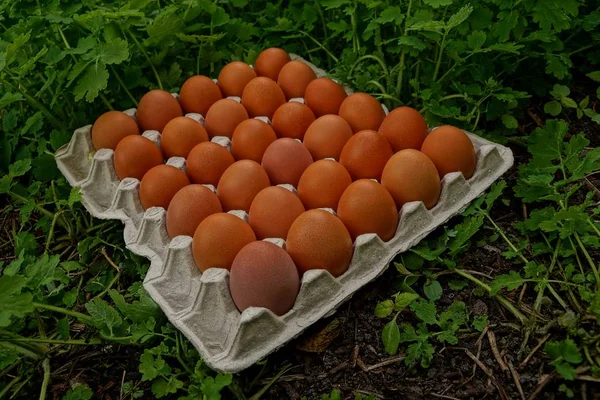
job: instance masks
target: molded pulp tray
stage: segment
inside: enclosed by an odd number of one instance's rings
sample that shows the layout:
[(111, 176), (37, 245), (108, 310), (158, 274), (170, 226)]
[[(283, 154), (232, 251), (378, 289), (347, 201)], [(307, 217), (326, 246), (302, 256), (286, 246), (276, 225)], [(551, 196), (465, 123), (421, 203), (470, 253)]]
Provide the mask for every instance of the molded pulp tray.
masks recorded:
[[(310, 270), (303, 275), (300, 292), (292, 310), (280, 318), (264, 308), (249, 308), (240, 314), (231, 299), (228, 287), (229, 271), (213, 268), (202, 274), (195, 265), (191, 249), (192, 237), (178, 236), (171, 240), (167, 234), (165, 221), (166, 211), (158, 206), (144, 211), (138, 196), (139, 181), (133, 178), (117, 179), (113, 164), (113, 151), (109, 149), (94, 150), (91, 140), (91, 124), (76, 130), (70, 142), (58, 150), (55, 155), (58, 167), (72, 186), (81, 186), (84, 207), (94, 216), (103, 219), (118, 219), (124, 222), (124, 238), (127, 247), (136, 254), (147, 257), (152, 263), (144, 281), (144, 287), (159, 305), (169, 319), (194, 345), (209, 366), (221, 372), (237, 372), (250, 366), (300, 334), (310, 325), (333, 312), (359, 289), (380, 275), (395, 256), (415, 245), (434, 229), (467, 207), (470, 202), (481, 194), (513, 164), (512, 150), (468, 133), (477, 151), (477, 168), (472, 178), (466, 181), (461, 173), (450, 173), (443, 178), (440, 201), (433, 209), (427, 210), (420, 201), (405, 204), (400, 211), (400, 220), (395, 237), (386, 243), (374, 234), (361, 235), (356, 239), (354, 255), (348, 271), (336, 279), (324, 270)], [(168, 160), (168, 164), (185, 169), (185, 158), (175, 157)], [(147, 131), (143, 134), (159, 145), (161, 135), (155, 131)], [(212, 140), (229, 148), (229, 138), (217, 137)], [(326, 76), (325, 72), (308, 63), (318, 76)], [(203, 117), (194, 113), (186, 115), (203, 123)], [(232, 211), (240, 217), (247, 218), (244, 211)], [(135, 118), (135, 109), (124, 111)], [(304, 60), (292, 54), (292, 59)]]

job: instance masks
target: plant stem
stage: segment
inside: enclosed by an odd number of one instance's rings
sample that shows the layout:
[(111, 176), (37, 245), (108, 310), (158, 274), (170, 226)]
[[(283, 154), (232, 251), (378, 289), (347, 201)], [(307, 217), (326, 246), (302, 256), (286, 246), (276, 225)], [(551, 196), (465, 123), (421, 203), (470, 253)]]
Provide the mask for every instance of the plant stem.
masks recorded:
[(446, 42), (447, 32), (445, 31), (443, 36), (442, 38), (442, 42), (439, 49), (438, 57), (432, 80), (432, 82), (436, 80), (438, 75), (441, 63), (441, 61), (444, 49)]
[(53, 238), (54, 231), (58, 218), (61, 213), (62, 212), (58, 212), (54, 214), (50, 228), (45, 246), (45, 252), (47, 253), (49, 249), (50, 244)]
[(132, 39), (136, 45), (140, 50), (147, 60), (154, 74), (160, 89), (163, 90), (163, 87), (162, 82), (157, 71), (148, 54), (141, 44), (139, 42), (137, 39), (130, 30), (127, 30), (127, 31)]
[(593, 271), (596, 282), (596, 286), (599, 291), (600, 289), (600, 276), (596, 267), (591, 257), (580, 238), (577, 232), (574, 232), (574, 235), (577, 242), (584, 255)]
[(12, 342), (37, 343), (53, 344), (76, 345), (95, 345), (102, 344), (102, 340), (95, 338), (87, 340), (62, 340), (54, 339), (34, 338), (20, 337), (16, 337), (12, 338), (6, 339)]
[[(400, 70), (396, 86), (396, 97), (400, 98), (401, 96), (403, 81), (404, 70), (405, 64), (405, 49), (403, 48), (401, 52), (400, 62), (399, 66)], [(412, 5), (412, 0), (409, 0), (407, 11), (404, 21), (404, 26), (403, 37), (407, 37), (407, 28), (408, 20), (410, 16)]]
[(592, 219), (590, 217), (587, 221), (596, 234), (596, 235), (600, 237), (600, 231), (595, 225)]
[(389, 87), (390, 85), (390, 76), (388, 71), (387, 66), (383, 60), (379, 57), (374, 55), (366, 55), (359, 57), (355, 63), (352, 66), (348, 74), (350, 76), (352, 76), (352, 74), (355, 68), (363, 61), (367, 59), (371, 59), (374, 60), (379, 63), (381, 67), (386, 78), (386, 80), (388, 84)]
[(102, 101), (105, 105), (110, 111), (114, 111), (114, 109), (108, 100), (104, 95), (105, 94), (99, 93), (99, 96)]
[(102, 298), (112, 287), (115, 283), (116, 282), (117, 282), (121, 275), (121, 271), (120, 269), (117, 273), (109, 283), (105, 289), (100, 293), (97, 295), (93, 297), (95, 298)]
[(49, 358), (45, 358), (42, 364), (44, 372), (42, 384), (40, 392), (39, 400), (44, 400), (46, 396), (47, 389), (50, 379), (50, 367)]
[(93, 320), (91, 316), (81, 313), (69, 310), (63, 308), (41, 303), (33, 302), (33, 307), (38, 308), (56, 312), (76, 318), (87, 325), (94, 326)]
[(302, 34), (308, 38), (312, 41), (324, 51), (335, 63), (339, 63), (339, 59), (335, 56), (320, 42), (308, 33), (304, 31), (299, 30), (298, 32)]
[(1, 392), (0, 390), (0, 399), (4, 398), (5, 394), (6, 395), (13, 385), (15, 385), (21, 378), (20, 374), (16, 376), (7, 384)]
[(482, 211), (484, 215), (490, 222), (493, 226), (494, 228), (500, 235), (508, 245), (519, 257), (523, 262), (527, 263), (529, 262), (521, 253), (506, 235), (502, 229), (497, 225), (489, 215), (487, 212)]
[(600, 43), (594, 42), (590, 44), (589, 44), (571, 52), (568, 55), (569, 57), (580, 52), (587, 50), (594, 47), (598, 46)]
[(116, 78), (119, 83), (130, 99), (137, 108), (138, 104), (138, 103), (126, 86), (112, 65), (110, 65), (110, 67), (114, 77)]

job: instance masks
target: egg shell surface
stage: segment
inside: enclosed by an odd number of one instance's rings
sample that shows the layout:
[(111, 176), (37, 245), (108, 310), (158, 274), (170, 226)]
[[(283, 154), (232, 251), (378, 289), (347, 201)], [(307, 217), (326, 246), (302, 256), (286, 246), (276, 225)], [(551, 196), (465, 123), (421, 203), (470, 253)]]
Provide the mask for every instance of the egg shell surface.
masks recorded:
[(166, 222), (168, 235), (172, 238), (180, 235), (193, 236), (196, 229), (203, 220), (210, 215), (217, 213), (222, 212), (222, 207), (215, 193), (203, 185), (197, 184), (190, 184), (179, 190), (172, 199), (167, 210)]
[(167, 210), (172, 199), (179, 190), (191, 183), (185, 173), (179, 169), (169, 165), (163, 164), (152, 168), (145, 174), (141, 181), (139, 190), (141, 202), (145, 210), (151, 207), (161, 207)]
[(158, 146), (149, 139), (140, 135), (129, 135), (121, 140), (114, 151), (114, 165), (117, 175), (121, 180), (127, 177), (135, 178), (141, 181), (145, 173), (153, 167), (163, 164), (163, 156)]
[(141, 135), (136, 121), (125, 113), (118, 111), (108, 111), (97, 118), (92, 127), (91, 133), (93, 146), (97, 150), (104, 148), (112, 149), (114, 150), (120, 141), (127, 136), (134, 135)]
[(187, 79), (181, 88), (179, 95), (179, 101), (182, 108), (185, 113), (198, 113), (205, 117), (208, 110), (214, 103), (222, 98), (222, 94), (217, 84), (211, 78), (201, 75), (196, 75)]
[(323, 77), (312, 80), (306, 88), (304, 97), (306, 105), (313, 111), (316, 117), (320, 117), (329, 114), (338, 114), (342, 102), (347, 98), (347, 94), (341, 85), (328, 78)]
[(385, 117), (385, 113), (380, 103), (373, 97), (369, 94), (358, 92), (350, 95), (340, 104), (339, 115), (347, 121), (351, 127), (354, 133), (364, 130), (378, 130)]
[(187, 157), (189, 153), (197, 144), (208, 141), (208, 135), (205, 129), (199, 122), (187, 117), (177, 117), (167, 123), (164, 128), (161, 137), (161, 149), (166, 160), (172, 157)]
[(298, 186), (298, 196), (307, 209), (326, 208), (330, 208), (336, 210), (340, 199), (343, 193), (352, 182), (351, 176), (341, 164), (332, 160), (319, 160), (309, 166), (304, 172), (300, 179)]
[(202, 184), (210, 184), (216, 187), (218, 184), (223, 174), (235, 161), (230, 152), (224, 147), (216, 143), (210, 142), (204, 142), (195, 146), (190, 152), (187, 159), (186, 166), (187, 173), (193, 183)]
[(254, 64), (254, 68), (258, 76), (264, 76), (276, 81), (280, 72), (284, 65), (291, 61), (290, 57), (286, 51), (280, 48), (269, 48), (262, 51), (259, 55)]
[(223, 207), (224, 211), (237, 210), (242, 210), (249, 212), (250, 207), (256, 195), (262, 190), (270, 185), (269, 177), (263, 168), (256, 162), (249, 160), (241, 160), (232, 164), (223, 174), (217, 188), (217, 195)]
[(151, 90), (142, 97), (138, 104), (136, 115), (136, 120), (142, 131), (151, 130), (156, 130), (162, 132), (165, 125), (171, 120), (184, 114), (177, 100), (168, 92), (161, 90)]
[(329, 114), (319, 117), (310, 125), (305, 133), (303, 142), (311, 154), (314, 160), (318, 160), (326, 158), (333, 158), (338, 161), (343, 148), (347, 141), (352, 137), (353, 133), (348, 123), (342, 118), (336, 115)]
[(304, 97), (305, 91), (309, 83), (316, 78), (314, 71), (306, 64), (298, 60), (294, 60), (287, 63), (283, 66), (278, 76), (277, 82), (283, 91), (287, 99)]
[(350, 138), (346, 143), (340, 155), (340, 162), (349, 172), (353, 180), (364, 179), (375, 179), (380, 180), (382, 172), (386, 164), (393, 154), (391, 147), (385, 138), (374, 130), (365, 130), (357, 133)]
[(384, 119), (379, 129), (379, 133), (387, 139), (395, 153), (404, 149), (412, 149), (419, 150), (428, 133), (428, 129), (426, 121), (418, 111), (410, 107), (400, 107), (391, 111)]
[(266, 77), (257, 77), (248, 83), (241, 97), (241, 101), (251, 117), (256, 117), (263, 116), (271, 119), (278, 108), (286, 102), (285, 95), (279, 85), (274, 81)]
[(274, 130), (279, 138), (286, 137), (302, 140), (308, 127), (315, 121), (315, 116), (309, 107), (304, 104), (297, 102), (287, 102), (280, 106), (274, 113), (272, 121), (272, 126)]
[(231, 138), (233, 133), (238, 125), (245, 120), (248, 119), (248, 113), (242, 104), (232, 99), (221, 99), (214, 103), (208, 111), (205, 118), (205, 122), (204, 126), (211, 139), (216, 136), (224, 136)]
[(441, 178), (445, 175), (451, 172), (461, 172), (466, 179), (470, 179), (475, 171), (477, 159), (474, 147), (468, 136), (460, 129), (447, 125), (436, 128), (429, 133), (422, 145), (421, 151), (429, 157), (435, 165)]
[(276, 185), (281, 184), (290, 184), (297, 188), (300, 178), (306, 169), (313, 161), (311, 154), (302, 143), (290, 138), (282, 138), (275, 141), (268, 147), (263, 156), (262, 165), (268, 174), (272, 184)]
[(276, 186), (270, 186), (260, 191), (253, 200), (249, 210), (248, 222), (253, 229), (258, 239), (273, 238), (280, 238), (285, 239), (291, 225), (297, 217), (305, 211), (304, 206), (296, 194), (284, 188)]
[(246, 63), (239, 61), (233, 61), (223, 67), (218, 76), (217, 81), (218, 86), (224, 97), (236, 96), (241, 97), (245, 87), (252, 79), (256, 78), (256, 72)]
[(269, 145), (275, 141), (277, 137), (272, 127), (268, 124), (258, 119), (247, 119), (239, 124), (234, 131), (232, 136), (231, 149), (233, 155), (236, 160), (248, 159), (256, 162), (260, 164), (262, 161), (263, 155)]

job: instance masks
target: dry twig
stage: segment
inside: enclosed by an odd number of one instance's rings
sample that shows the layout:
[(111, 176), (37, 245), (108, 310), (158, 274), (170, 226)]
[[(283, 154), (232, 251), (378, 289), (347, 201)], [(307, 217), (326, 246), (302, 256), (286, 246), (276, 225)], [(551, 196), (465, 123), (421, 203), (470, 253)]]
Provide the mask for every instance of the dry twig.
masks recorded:
[(521, 363), (518, 368), (521, 369), (528, 363), (531, 358), (548, 339), (550, 336), (550, 334), (545, 335), (532, 350)]
[(496, 360), (500, 366), (503, 372), (508, 370), (508, 368), (501, 356), (497, 347), (497, 345), (495, 335), (493, 331), (488, 330), (487, 334), (493, 354)]
[(525, 396), (520, 382), (520, 377), (518, 373), (514, 368), (511, 362), (509, 360), (508, 362), (508, 366), (510, 370), (510, 372), (512, 376), (518, 391), (521, 396), (522, 399), (525, 400)]
[(555, 376), (555, 372), (551, 372), (553, 373), (546, 375), (546, 376), (540, 383), (534, 392), (529, 396), (527, 400), (533, 400), (541, 393), (544, 388)]
[(468, 350), (465, 350), (465, 352), (469, 358), (471, 358), (484, 373), (490, 377), (493, 377), (493, 373), (474, 355)]

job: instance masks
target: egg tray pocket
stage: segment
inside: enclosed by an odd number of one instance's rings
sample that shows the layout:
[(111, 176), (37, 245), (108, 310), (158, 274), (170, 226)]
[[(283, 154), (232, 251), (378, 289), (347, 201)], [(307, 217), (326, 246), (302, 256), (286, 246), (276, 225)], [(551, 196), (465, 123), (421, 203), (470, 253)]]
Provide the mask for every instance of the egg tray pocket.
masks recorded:
[[(308, 270), (302, 277), (300, 291), (292, 310), (280, 317), (263, 308), (250, 308), (240, 313), (232, 301), (228, 287), (229, 271), (213, 268), (201, 273), (195, 265), (191, 249), (192, 237), (180, 236), (170, 239), (166, 230), (166, 210), (156, 207), (144, 210), (139, 199), (139, 181), (134, 178), (118, 179), (113, 164), (113, 151), (108, 149), (94, 150), (91, 139), (91, 124), (75, 131), (70, 142), (58, 150), (55, 156), (58, 167), (72, 186), (81, 188), (82, 203), (93, 216), (102, 219), (117, 219), (123, 221), (125, 246), (136, 254), (148, 258), (151, 264), (144, 281), (144, 287), (174, 325), (190, 340), (210, 367), (221, 372), (238, 372), (252, 365), (302, 333), (309, 326), (324, 317), (330, 315), (359, 289), (383, 273), (394, 257), (415, 245), (434, 229), (462, 211), (513, 165), (513, 156), (510, 149), (469, 133), (477, 154), (477, 166), (474, 176), (467, 181), (461, 173), (450, 173), (443, 177), (440, 200), (433, 209), (427, 210), (421, 202), (406, 203), (399, 212), (399, 223), (395, 236), (386, 243), (374, 234), (365, 234), (358, 237), (354, 244), (354, 254), (348, 271), (336, 279), (325, 270)], [(185, 170), (185, 159), (174, 156), (166, 163)], [(147, 130), (144, 135), (160, 146), (160, 132)], [(217, 136), (213, 141), (229, 148), (229, 139)], [(307, 62), (319, 77), (327, 74)], [(194, 113), (186, 115), (203, 123), (202, 116)], [(242, 218), (248, 218), (244, 211), (231, 211)], [(135, 118), (135, 109), (124, 111)], [(293, 55), (292, 59), (305, 60)]]

